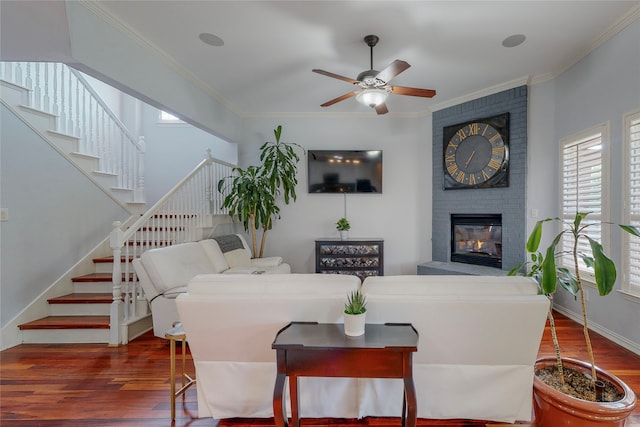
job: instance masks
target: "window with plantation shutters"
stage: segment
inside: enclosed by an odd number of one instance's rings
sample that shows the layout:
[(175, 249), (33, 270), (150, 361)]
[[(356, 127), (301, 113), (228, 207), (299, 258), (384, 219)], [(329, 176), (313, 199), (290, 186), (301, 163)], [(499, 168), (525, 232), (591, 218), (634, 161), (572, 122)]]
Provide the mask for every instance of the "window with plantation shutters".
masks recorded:
[[(640, 227), (640, 110), (625, 116), (625, 145), (624, 158), (626, 158), (624, 200), (624, 223)], [(624, 237), (623, 261), (623, 278), (622, 289), (627, 292), (640, 297), (640, 238), (623, 233)]]
[[(608, 124), (589, 130), (578, 135), (566, 138), (561, 141), (562, 159), (561, 164), (562, 194), (561, 201), (563, 222), (573, 222), (576, 212), (590, 212), (589, 216), (583, 221), (582, 225), (591, 224), (583, 233), (602, 243), (606, 250), (606, 239), (603, 233), (601, 222), (606, 220), (608, 206), (603, 187), (607, 174), (604, 168), (606, 155), (607, 144), (605, 139), (608, 134)], [(571, 255), (573, 248), (573, 237), (565, 233), (562, 243), (563, 254), (561, 262), (565, 267), (573, 268), (574, 261)], [(591, 255), (591, 249), (587, 239), (580, 239), (579, 243), (578, 252)], [(579, 256), (578, 261), (580, 272), (588, 280), (591, 274)]]

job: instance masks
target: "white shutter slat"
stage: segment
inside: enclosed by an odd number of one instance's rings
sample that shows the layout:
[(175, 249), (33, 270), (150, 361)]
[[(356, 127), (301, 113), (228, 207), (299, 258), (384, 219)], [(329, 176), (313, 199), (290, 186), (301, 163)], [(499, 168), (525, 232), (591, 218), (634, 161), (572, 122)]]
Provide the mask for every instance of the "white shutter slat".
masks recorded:
[[(626, 142), (627, 164), (628, 175), (627, 180), (626, 194), (624, 196), (627, 201), (625, 215), (632, 225), (640, 226), (640, 110), (629, 117), (625, 123), (625, 127), (628, 126), (628, 134)], [(636, 295), (640, 296), (640, 238), (632, 236), (628, 236), (627, 242), (624, 255), (626, 257), (625, 264), (625, 271), (627, 279), (623, 285), (624, 289)]]

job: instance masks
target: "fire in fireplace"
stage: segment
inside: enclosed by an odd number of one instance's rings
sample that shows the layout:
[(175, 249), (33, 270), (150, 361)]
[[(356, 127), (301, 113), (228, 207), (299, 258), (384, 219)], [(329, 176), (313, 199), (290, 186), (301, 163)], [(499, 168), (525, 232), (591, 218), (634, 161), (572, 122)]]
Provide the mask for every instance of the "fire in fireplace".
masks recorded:
[(502, 267), (502, 218), (501, 214), (451, 214), (451, 261), (500, 268)]

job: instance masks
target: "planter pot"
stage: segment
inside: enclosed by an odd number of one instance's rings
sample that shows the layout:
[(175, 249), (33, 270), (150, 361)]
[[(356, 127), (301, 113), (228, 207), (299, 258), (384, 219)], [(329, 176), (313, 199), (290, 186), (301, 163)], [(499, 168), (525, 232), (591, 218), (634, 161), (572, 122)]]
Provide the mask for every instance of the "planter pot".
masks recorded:
[[(623, 399), (615, 402), (592, 402), (572, 397), (550, 387), (534, 376), (534, 401), (535, 423), (536, 427), (567, 427), (571, 426), (590, 427), (623, 427), (627, 419), (636, 406), (637, 400), (635, 394), (625, 383), (615, 376), (596, 367), (596, 371), (599, 378), (604, 379), (614, 384), (624, 395)], [(580, 371), (590, 372), (590, 364), (575, 359), (563, 358), (563, 366)], [(536, 371), (550, 365), (555, 365), (556, 357), (545, 357), (537, 360), (535, 366)]]
[(344, 325), (345, 335), (350, 336), (360, 336), (364, 334), (365, 330), (365, 319), (366, 313), (358, 314), (356, 315), (344, 313)]
[(344, 241), (344, 240), (348, 240), (348, 236), (349, 234), (348, 230), (339, 230), (340, 235), (340, 239)]

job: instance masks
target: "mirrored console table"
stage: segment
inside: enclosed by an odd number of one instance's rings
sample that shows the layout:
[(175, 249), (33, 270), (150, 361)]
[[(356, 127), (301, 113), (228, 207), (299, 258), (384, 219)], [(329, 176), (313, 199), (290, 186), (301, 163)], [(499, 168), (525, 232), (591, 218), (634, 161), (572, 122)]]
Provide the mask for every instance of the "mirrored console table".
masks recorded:
[(316, 265), (316, 273), (339, 274), (347, 274), (359, 276), (363, 280), (369, 276), (382, 276), (384, 271), (383, 253), (384, 243), (383, 239), (350, 239), (346, 240), (334, 239), (317, 239), (315, 243)]

